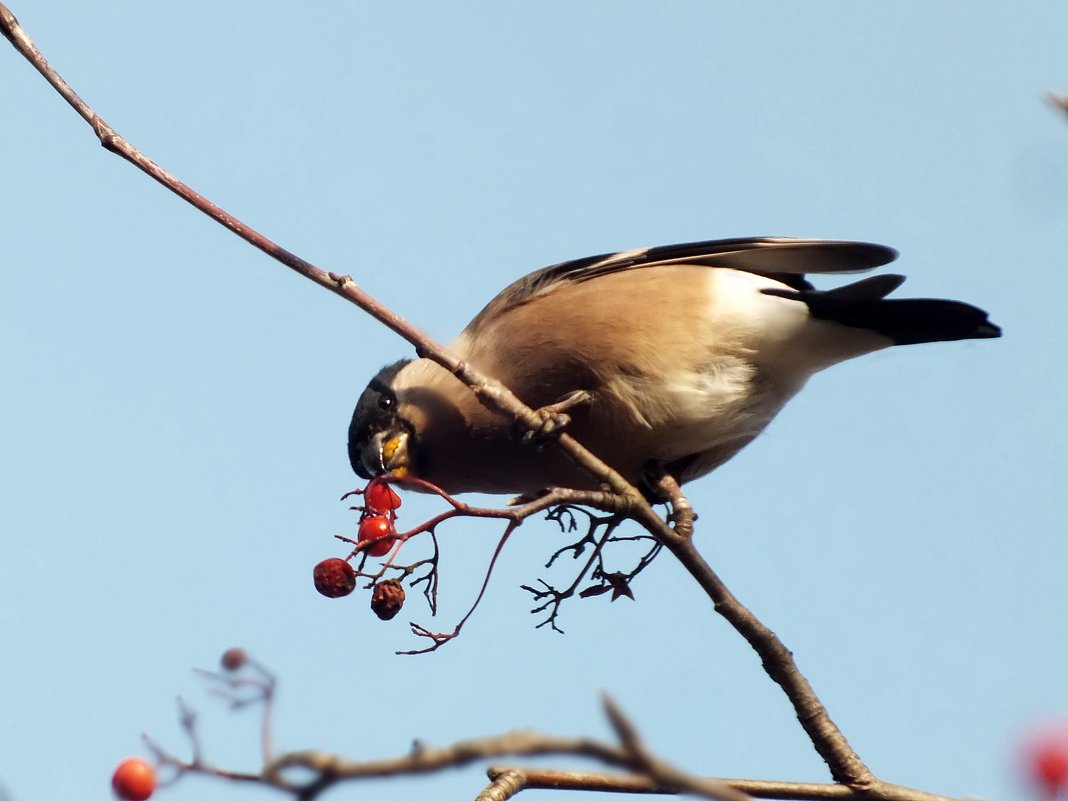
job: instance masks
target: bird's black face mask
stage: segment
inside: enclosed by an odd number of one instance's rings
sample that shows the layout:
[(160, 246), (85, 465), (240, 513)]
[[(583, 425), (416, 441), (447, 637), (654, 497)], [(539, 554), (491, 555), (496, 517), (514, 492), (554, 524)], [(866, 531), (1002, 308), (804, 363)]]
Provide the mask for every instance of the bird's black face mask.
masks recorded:
[(398, 427), (397, 410), (397, 398), (391, 387), (394, 377), (411, 360), (402, 360), (385, 367), (371, 380), (359, 399), (353, 414), (348, 433), (348, 453), (351, 466), (358, 475), (365, 479), (371, 479), (377, 474), (369, 470), (363, 457), (375, 434)]

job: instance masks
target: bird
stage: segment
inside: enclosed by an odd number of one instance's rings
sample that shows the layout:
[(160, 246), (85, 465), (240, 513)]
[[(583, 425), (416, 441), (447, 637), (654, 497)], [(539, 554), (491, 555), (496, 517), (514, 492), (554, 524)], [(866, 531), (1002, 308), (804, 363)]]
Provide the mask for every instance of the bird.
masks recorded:
[[(887, 299), (906, 279), (900, 274), (877, 274), (832, 289), (816, 290), (805, 275), (867, 272), (892, 262), (899, 254), (892, 248), (874, 243), (784, 237), (757, 237), (703, 241), (604, 254), (548, 266), (515, 281), (490, 301), (449, 346), (450, 353), (506, 386), (529, 407), (557, 412), (569, 435), (638, 487), (655, 467), (683, 484), (715, 470), (755, 439), (811, 376), (829, 366), (892, 346), (999, 337), (1002, 329), (990, 322), (986, 311), (966, 303), (942, 299)], [(524, 442), (512, 421), (486, 407), (455, 375), (428, 358), (399, 360), (382, 368), (359, 395), (347, 434), (351, 467), (363, 479), (383, 475), (419, 478), (450, 494), (474, 492), (535, 497), (553, 486), (585, 491), (601, 488), (596, 478), (570, 460), (562, 449)]]

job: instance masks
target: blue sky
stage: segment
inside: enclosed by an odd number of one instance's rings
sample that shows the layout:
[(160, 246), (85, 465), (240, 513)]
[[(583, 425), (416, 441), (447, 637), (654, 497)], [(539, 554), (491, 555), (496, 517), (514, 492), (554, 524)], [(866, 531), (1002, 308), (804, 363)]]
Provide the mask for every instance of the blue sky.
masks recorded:
[[(49, 58), (105, 119), (157, 161), (267, 235), (325, 268), (344, 272), (439, 339), (448, 340), (502, 286), (539, 265), (610, 250), (726, 236), (787, 235), (873, 240), (897, 247), (907, 295), (962, 298), (989, 309), (1004, 339), (892, 349), (818, 375), (760, 439), (727, 466), (691, 486), (704, 553), (734, 591), (782, 637), (854, 746), (883, 779), (944, 793), (992, 798), (1025, 797), (1013, 774), (1016, 738), (1032, 721), (1067, 715), (1068, 499), (1064, 306), (1068, 291), (1068, 123), (1041, 100), (1046, 89), (1068, 89), (1068, 11), (1061, 3), (615, 3), (463, 4), (52, 2), (11, 6)], [(635, 584), (636, 602), (589, 599), (564, 609), (565, 637), (535, 627), (525, 592), (561, 539), (551, 524), (532, 520), (508, 547), (485, 602), (458, 643), (419, 659), (392, 654), (413, 645), (405, 621), (430, 622), (415, 600), (389, 625), (371, 616), (364, 595), (332, 602), (315, 595), (309, 574), (353, 521), (338, 497), (356, 484), (345, 458), (345, 430), (356, 397), (374, 370), (410, 349), (352, 307), (272, 263), (105, 151), (40, 77), (7, 46), (0, 57), (1, 159), (0, 398), (0, 643), (0, 784), (12, 799), (107, 799), (110, 770), (147, 733), (181, 750), (175, 695), (200, 709), (207, 756), (231, 768), (256, 766), (255, 718), (223, 711), (193, 674), (233, 644), (248, 647), (282, 679), (276, 734), (281, 748), (316, 747), (367, 758), (405, 752), (414, 737), (435, 744), (522, 727), (608, 737), (597, 697), (606, 689), (630, 712), (653, 750), (698, 773), (823, 781), (823, 767), (755, 657), (666, 556)], [(499, 528), (465, 522), (444, 530), (441, 627), (448, 628), (474, 596)], [(395, 798), (473, 797), (483, 780), (478, 769), (388, 787)], [(273, 793), (188, 779), (162, 797), (270, 798)], [(410, 523), (438, 507), (409, 495), (402, 510)]]

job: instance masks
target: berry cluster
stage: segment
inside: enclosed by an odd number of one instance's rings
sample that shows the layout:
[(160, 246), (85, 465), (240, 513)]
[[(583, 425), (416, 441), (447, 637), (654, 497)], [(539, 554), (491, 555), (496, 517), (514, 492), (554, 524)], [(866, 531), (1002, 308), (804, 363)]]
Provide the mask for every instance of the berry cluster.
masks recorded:
[(393, 548), (395, 540), (391, 535), (395, 534), (396, 511), (401, 505), (401, 498), (388, 484), (380, 481), (373, 481), (364, 489), (364, 509), (358, 529), (358, 542), (363, 543), (370, 543), (364, 550), (371, 556), (383, 556)]
[[(373, 479), (362, 492), (364, 501), (357, 531), (357, 543), (362, 553), (374, 557), (386, 556), (397, 544), (395, 522), (397, 515), (396, 510), (401, 506), (402, 500), (387, 482)], [(314, 585), (319, 593), (330, 598), (344, 597), (352, 593), (356, 584), (356, 574), (348, 560), (334, 557), (324, 560), (316, 565), (313, 572)], [(404, 601), (404, 589), (395, 579), (376, 582), (371, 604), (373, 610), (383, 620), (392, 619), (400, 610)]]

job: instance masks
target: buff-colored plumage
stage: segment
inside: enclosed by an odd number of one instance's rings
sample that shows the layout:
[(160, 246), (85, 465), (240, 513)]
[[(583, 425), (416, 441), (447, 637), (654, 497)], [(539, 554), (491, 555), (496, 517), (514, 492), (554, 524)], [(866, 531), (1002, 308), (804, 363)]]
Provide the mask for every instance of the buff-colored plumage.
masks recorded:
[[(840, 361), (898, 343), (998, 334), (979, 309), (950, 301), (883, 301), (902, 279), (883, 275), (826, 294), (812, 291), (801, 271), (863, 269), (891, 259), (893, 252), (880, 246), (803, 240), (732, 240), (620, 254), (547, 268), (508, 287), (479, 314), (450, 347), (454, 354), (501, 382), (532, 408), (548, 405), (577, 390), (589, 391), (593, 401), (572, 411), (569, 433), (631, 481), (640, 482), (646, 464), (656, 460), (685, 482), (715, 469), (752, 440), (815, 372)], [(404, 467), (451, 492), (475, 491), (532, 494), (552, 484), (591, 489), (594, 481), (553, 448), (535, 449), (518, 441), (512, 422), (490, 412), (455, 377), (428, 360), (416, 360), (398, 368), (387, 386), (396, 396), (396, 417), (407, 429)], [(374, 438), (357, 410), (349, 436), (369, 473), (375, 457), (388, 470), (380, 451), (369, 459), (360, 446)]]

